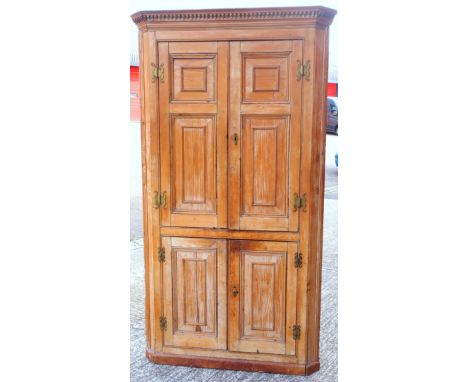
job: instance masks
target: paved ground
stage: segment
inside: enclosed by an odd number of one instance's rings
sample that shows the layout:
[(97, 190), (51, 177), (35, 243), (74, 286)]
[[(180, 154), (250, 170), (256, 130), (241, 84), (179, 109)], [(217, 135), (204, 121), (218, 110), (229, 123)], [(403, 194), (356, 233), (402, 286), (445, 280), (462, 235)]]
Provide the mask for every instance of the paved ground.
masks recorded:
[(140, 123), (131, 122), (129, 131), (130, 153), (130, 228), (130, 240), (141, 239), (143, 235), (142, 218), (142, 196), (141, 164), (140, 131)]
[(325, 180), (325, 199), (338, 199), (338, 169), (335, 163), (335, 155), (338, 151), (338, 137), (334, 135), (327, 135), (326, 146), (326, 157)]

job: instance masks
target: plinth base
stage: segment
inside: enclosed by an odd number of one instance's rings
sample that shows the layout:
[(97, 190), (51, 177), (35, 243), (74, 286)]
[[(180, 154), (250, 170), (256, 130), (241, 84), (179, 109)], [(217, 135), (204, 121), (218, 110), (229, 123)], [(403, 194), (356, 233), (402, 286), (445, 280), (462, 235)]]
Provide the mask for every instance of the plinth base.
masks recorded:
[(156, 364), (204, 368), (224, 369), (245, 371), (300, 375), (309, 375), (320, 369), (320, 362), (315, 362), (307, 365), (284, 363), (279, 363), (260, 361), (256, 361), (233, 359), (195, 356), (177, 355), (151, 352), (153, 351), (146, 349), (146, 356), (150, 361)]

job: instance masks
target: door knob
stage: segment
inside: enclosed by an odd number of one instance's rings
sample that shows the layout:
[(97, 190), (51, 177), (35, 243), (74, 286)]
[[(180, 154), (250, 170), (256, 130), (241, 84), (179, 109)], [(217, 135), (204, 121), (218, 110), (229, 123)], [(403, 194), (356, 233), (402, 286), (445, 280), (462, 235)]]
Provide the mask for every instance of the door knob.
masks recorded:
[(235, 285), (232, 289), (232, 294), (235, 298), (239, 293), (239, 292), (236, 287)]

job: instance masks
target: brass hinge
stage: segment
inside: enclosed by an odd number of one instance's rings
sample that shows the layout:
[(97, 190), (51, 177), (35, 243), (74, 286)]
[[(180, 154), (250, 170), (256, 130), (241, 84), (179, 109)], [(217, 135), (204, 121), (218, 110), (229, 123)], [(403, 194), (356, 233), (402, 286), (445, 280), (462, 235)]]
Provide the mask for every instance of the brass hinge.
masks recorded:
[(158, 258), (159, 262), (165, 262), (165, 248), (163, 247), (158, 247)]
[(166, 205), (166, 191), (165, 191), (161, 194), (160, 195), (158, 191), (155, 192), (154, 203), (154, 208), (159, 209), (157, 208), (163, 207), (163, 209)]
[(151, 64), (152, 68), (152, 80), (153, 84), (159, 77), (159, 81), (164, 82), (164, 64), (159, 65), (159, 67), (153, 63)]
[(293, 325), (293, 339), (296, 340), (300, 339), (301, 331), (301, 326), (299, 325)]
[(300, 194), (294, 193), (294, 211), (296, 211), (301, 208), (303, 208), (303, 211), (306, 212), (306, 193), (303, 194), (301, 198), (299, 195)]
[(295, 252), (294, 265), (297, 268), (302, 268), (303, 262), (303, 258), (302, 253), (298, 253), (300, 252), (296, 253)]
[(306, 60), (308, 61), (304, 64), (302, 64), (300, 60), (297, 60), (297, 67), (296, 76), (297, 80), (300, 80), (302, 76), (303, 77), (307, 80), (310, 80), (310, 60)]
[(167, 326), (167, 321), (166, 317), (162, 316), (160, 318), (160, 328), (162, 331), (166, 330)]

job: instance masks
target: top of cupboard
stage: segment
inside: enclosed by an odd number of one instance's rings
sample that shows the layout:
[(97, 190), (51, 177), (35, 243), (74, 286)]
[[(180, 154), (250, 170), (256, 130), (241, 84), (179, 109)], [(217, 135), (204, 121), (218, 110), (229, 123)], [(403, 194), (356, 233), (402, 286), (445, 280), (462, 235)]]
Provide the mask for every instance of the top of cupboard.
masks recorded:
[(332, 9), (320, 6), (307, 6), (303, 7), (283, 7), (261, 8), (227, 9), (180, 10), (138, 11), (131, 16), (133, 21), (138, 25), (139, 29), (145, 29), (149, 27), (165, 28), (185, 26), (187, 27), (204, 28), (218, 27), (221, 23), (224, 27), (247, 27), (260, 24), (269, 25), (276, 27), (306, 27), (325, 28), (329, 26), (337, 12)]

